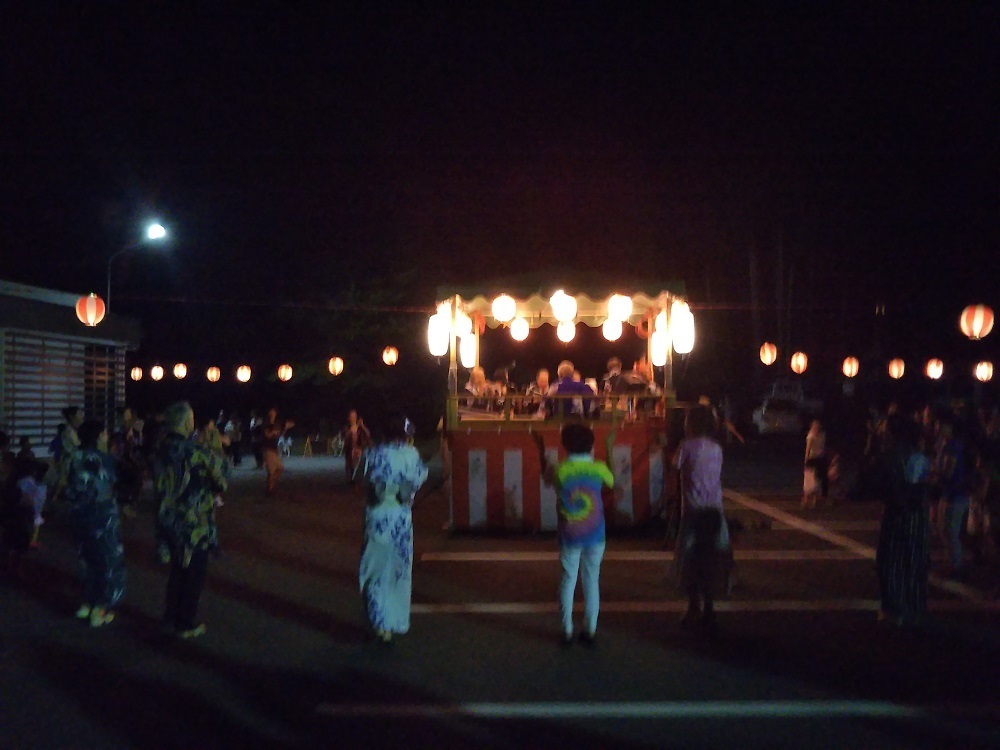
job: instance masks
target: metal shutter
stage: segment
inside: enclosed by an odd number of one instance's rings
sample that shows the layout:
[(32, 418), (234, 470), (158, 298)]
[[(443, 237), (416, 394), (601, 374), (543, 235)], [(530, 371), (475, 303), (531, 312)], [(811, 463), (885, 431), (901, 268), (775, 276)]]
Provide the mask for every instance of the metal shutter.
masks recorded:
[(7, 330), (3, 332), (2, 360), (2, 420), (9, 435), (15, 440), (27, 435), (38, 454), (44, 454), (60, 423), (64, 421), (61, 411), (68, 406), (82, 406), (87, 418), (101, 420), (111, 429), (114, 425), (116, 407), (124, 404), (124, 387), (125, 348), (89, 342), (84, 340), (36, 333)]

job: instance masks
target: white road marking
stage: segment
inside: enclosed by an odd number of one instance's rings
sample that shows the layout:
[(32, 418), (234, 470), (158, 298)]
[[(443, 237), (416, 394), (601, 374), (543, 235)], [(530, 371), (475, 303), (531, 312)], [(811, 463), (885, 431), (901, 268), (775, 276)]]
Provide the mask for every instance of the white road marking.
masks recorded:
[(909, 720), (925, 717), (925, 709), (883, 701), (811, 700), (787, 700), (783, 701), (699, 701), (655, 702), (493, 702), (442, 704), (391, 704), (387, 703), (343, 704), (324, 703), (317, 707), (317, 712), (326, 716), (349, 718), (422, 718), (434, 719), (466, 716), (493, 719), (688, 719), (710, 718), (725, 719), (874, 718)]
[[(851, 552), (861, 558), (875, 561), (876, 552), (874, 548), (834, 532), (816, 523), (806, 521), (766, 503), (731, 490), (724, 490), (723, 497), (744, 507), (770, 517), (793, 528), (807, 533)], [(928, 578), (931, 585), (948, 592), (971, 600), (983, 600), (983, 594), (971, 586), (947, 579), (932, 573)]]
[[(871, 599), (837, 599), (791, 600), (772, 599), (768, 600), (738, 600), (716, 601), (715, 606), (718, 612), (762, 612), (879, 611), (879, 601)], [(470, 602), (439, 604), (413, 603), (410, 614), (417, 615), (485, 614), (494, 615), (518, 615), (549, 614), (558, 612), (558, 602)], [(655, 600), (651, 601), (601, 601), (601, 613), (680, 613), (686, 611), (688, 604), (682, 600)], [(1000, 602), (982, 602), (955, 600), (929, 601), (928, 606), (931, 611), (1000, 611)], [(582, 611), (582, 602), (575, 605), (576, 611)]]
[[(854, 521), (827, 521), (823, 523), (824, 528), (833, 531), (860, 532), (867, 532), (878, 531), (881, 523), (877, 520), (856, 520)], [(785, 523), (777, 522), (772, 525), (768, 530), (777, 531), (794, 530), (794, 527)]]
[[(421, 562), (554, 562), (559, 559), (557, 551), (485, 551), (483, 552), (427, 552), (420, 555)], [(843, 560), (856, 561), (861, 559), (852, 552), (838, 549), (832, 550), (737, 550), (733, 552), (735, 560), (752, 561), (820, 561)], [(650, 551), (612, 550), (605, 553), (603, 560), (617, 562), (668, 562), (674, 560), (674, 551)]]

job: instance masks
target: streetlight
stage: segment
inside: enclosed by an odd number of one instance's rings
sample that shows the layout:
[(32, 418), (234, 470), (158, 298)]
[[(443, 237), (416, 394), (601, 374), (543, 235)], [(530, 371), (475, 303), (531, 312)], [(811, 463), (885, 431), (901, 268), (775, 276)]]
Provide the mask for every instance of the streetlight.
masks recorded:
[(112, 262), (120, 255), (124, 253), (138, 248), (148, 241), (155, 241), (163, 239), (166, 235), (166, 230), (160, 223), (153, 223), (147, 226), (144, 238), (124, 247), (109, 258), (107, 266), (107, 292), (105, 300), (106, 311), (110, 313), (111, 282)]

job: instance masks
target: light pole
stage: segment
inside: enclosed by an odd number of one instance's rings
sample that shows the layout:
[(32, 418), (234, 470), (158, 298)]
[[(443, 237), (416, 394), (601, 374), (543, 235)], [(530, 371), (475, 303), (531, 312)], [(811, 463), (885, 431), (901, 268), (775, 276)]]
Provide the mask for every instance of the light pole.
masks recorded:
[(122, 254), (138, 248), (147, 241), (155, 241), (163, 239), (166, 235), (166, 230), (160, 223), (153, 223), (147, 226), (145, 233), (145, 238), (123, 248), (110, 256), (107, 266), (107, 291), (105, 301), (106, 312), (110, 313), (111, 284), (112, 264), (115, 258)]

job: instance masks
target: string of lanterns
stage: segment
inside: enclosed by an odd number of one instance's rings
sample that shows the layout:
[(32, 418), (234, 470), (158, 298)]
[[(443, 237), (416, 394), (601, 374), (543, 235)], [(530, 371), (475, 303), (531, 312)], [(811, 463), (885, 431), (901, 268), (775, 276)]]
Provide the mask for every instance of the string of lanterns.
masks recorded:
[[(327, 361), (327, 370), (332, 376), (336, 377), (342, 374), (345, 368), (344, 358), (335, 355)], [(399, 354), (398, 349), (393, 346), (387, 346), (381, 353), (383, 363), (388, 366), (393, 366), (398, 362)], [(242, 383), (246, 383), (250, 381), (253, 375), (252, 367), (244, 364), (236, 368), (235, 373), (236, 380)], [(292, 380), (294, 373), (293, 367), (286, 363), (278, 366), (276, 373), (278, 380), (285, 382)], [(209, 366), (204, 375), (209, 382), (216, 383), (220, 381), (222, 374), (221, 368), (217, 366)], [(188, 366), (184, 363), (176, 363), (171, 370), (175, 379), (182, 380), (188, 376)], [(165, 370), (161, 365), (154, 365), (149, 369), (148, 376), (152, 381), (160, 381), (164, 378)], [(140, 382), (146, 374), (141, 366), (133, 366), (128, 373), (131, 381)]]
[[(925, 365), (923, 372), (930, 380), (940, 380), (945, 372), (945, 366), (942, 360), (937, 358), (931, 358)], [(974, 376), (981, 382), (989, 382), (993, 376), (993, 364), (989, 361), (984, 360), (977, 363), (973, 369)], [(772, 342), (765, 342), (761, 347), (759, 353), (760, 361), (767, 366), (773, 365), (777, 360), (777, 348)], [(808, 369), (808, 356), (803, 352), (797, 351), (790, 357), (789, 364), (791, 370), (797, 374), (802, 374)], [(847, 356), (842, 363), (842, 372), (846, 378), (855, 378), (860, 372), (860, 362), (855, 356)], [(889, 376), (895, 380), (901, 379), (904, 375), (906, 368), (905, 361), (900, 358), (894, 358), (888, 362), (887, 369)]]

